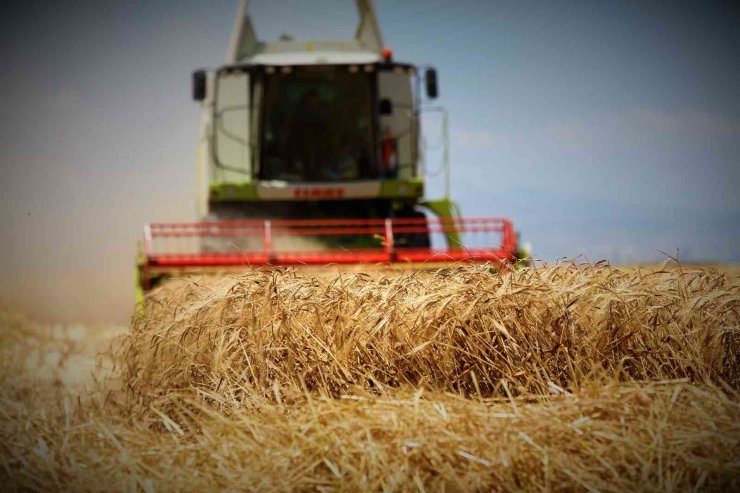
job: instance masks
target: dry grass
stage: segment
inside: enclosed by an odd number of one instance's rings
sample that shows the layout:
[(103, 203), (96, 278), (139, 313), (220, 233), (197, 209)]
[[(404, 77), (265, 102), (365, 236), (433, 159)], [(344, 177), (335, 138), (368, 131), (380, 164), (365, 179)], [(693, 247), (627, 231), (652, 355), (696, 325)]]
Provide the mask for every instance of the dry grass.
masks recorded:
[(577, 390), (582, 384), (605, 375), (622, 381), (685, 378), (696, 382), (723, 381), (737, 389), (740, 385), (740, 299), (737, 288), (724, 276), (703, 271), (662, 271), (646, 274), (597, 267), (528, 269), (502, 276), (484, 267), (471, 267), (379, 277), (355, 274), (325, 278), (307, 277), (296, 271), (255, 272), (218, 283), (180, 283), (155, 293), (146, 317), (135, 324), (126, 345), (124, 376), (134, 395), (149, 398), (192, 386), (228, 401), (256, 393), (281, 400), (281, 394), (298, 395), (305, 389), (326, 396), (337, 396), (359, 387), (378, 390), (405, 385), (483, 396), (551, 392), (553, 388)]
[[(28, 369), (28, 355), (65, 347), (67, 337), (47, 337), (29, 322), (6, 314), (0, 320), (0, 472), (5, 489), (88, 491), (320, 490), (453, 491), (571, 490), (640, 491), (732, 490), (740, 487), (740, 300), (737, 277), (700, 269), (630, 270), (593, 267), (553, 267), (524, 270), (502, 277), (479, 265), (410, 274), (315, 276), (293, 271), (254, 272), (220, 281), (172, 282), (152, 294), (145, 317), (135, 322), (115, 354), (115, 377), (77, 394), (63, 380), (40, 378)], [(55, 363), (61, 372), (74, 357), (74, 349)]]
[(46, 398), (65, 392), (84, 393), (95, 390), (95, 378), (101, 379), (110, 374), (113, 366), (110, 355), (100, 355), (110, 348), (112, 338), (125, 332), (121, 327), (93, 327), (56, 325), (52, 326), (38, 324), (29, 320), (21, 314), (0, 303), (0, 386), (6, 398), (8, 392), (14, 389)]
[(392, 396), (343, 399), (316, 398), (288, 408), (252, 398), (244, 409), (227, 414), (211, 411), (197, 418), (201, 428), (197, 433), (180, 429), (186, 416), (161, 416), (167, 430), (152, 433), (149, 423), (132, 422), (99, 409), (87, 408), (84, 412), (47, 408), (44, 415), (3, 405), (9, 422), (3, 427), (3, 442), (15, 444), (12, 450), (3, 446), (4, 464), (17, 486), (44, 491), (64, 488), (70, 491), (127, 490), (211, 491), (229, 489), (247, 489), (256, 491), (317, 490), (459, 491), (577, 489), (666, 491), (691, 489), (729, 490), (739, 477), (740, 428), (738, 396), (710, 388), (675, 383), (661, 385), (596, 387), (538, 402), (481, 402), (456, 396), (398, 391)]

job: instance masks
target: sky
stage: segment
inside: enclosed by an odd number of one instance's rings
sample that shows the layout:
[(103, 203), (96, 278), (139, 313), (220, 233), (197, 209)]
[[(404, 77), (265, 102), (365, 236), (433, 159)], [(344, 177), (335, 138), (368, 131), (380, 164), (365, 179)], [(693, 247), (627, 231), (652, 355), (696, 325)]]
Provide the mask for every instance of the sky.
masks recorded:
[[(590, 2), (404, 1), (376, 0), (375, 5), (386, 46), (392, 47), (395, 59), (439, 69), (440, 103), (450, 111), (452, 194), (467, 216), (510, 216), (536, 257), (549, 261), (580, 256), (619, 263), (662, 260), (665, 252), (686, 261), (740, 262), (740, 18), (729, 2)], [(40, 1), (0, 3), (0, 109), (0, 242), (0, 298), (45, 322), (126, 323), (133, 309), (135, 244), (146, 222), (195, 219), (195, 150), (200, 108), (190, 100), (190, 73), (197, 68), (213, 68), (225, 62), (237, 1)], [(272, 40), (286, 31), (302, 39), (318, 31), (323, 38), (351, 35), (357, 18), (352, 1), (255, 1), (250, 4), (258, 37)], [(439, 120), (430, 114), (422, 120), (430, 147), (439, 140)], [(442, 194), (441, 176), (428, 177), (428, 197)], [(438, 166), (441, 154), (430, 149), (426, 160), (430, 172)]]

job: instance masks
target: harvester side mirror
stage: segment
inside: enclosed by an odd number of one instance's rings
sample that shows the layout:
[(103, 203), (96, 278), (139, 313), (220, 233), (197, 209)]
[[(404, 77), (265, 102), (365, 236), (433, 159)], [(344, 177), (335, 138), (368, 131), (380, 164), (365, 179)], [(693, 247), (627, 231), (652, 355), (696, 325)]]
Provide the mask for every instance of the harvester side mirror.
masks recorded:
[(380, 115), (388, 115), (392, 114), (393, 110), (392, 100), (388, 99), (381, 99), (378, 103), (378, 111)]
[(197, 71), (193, 72), (192, 79), (192, 92), (193, 100), (198, 101), (203, 101), (206, 96), (206, 85), (207, 78), (206, 71), (202, 70)]
[(427, 96), (432, 99), (437, 98), (438, 96), (437, 73), (435, 69), (431, 68), (426, 70), (425, 75), (425, 83)]

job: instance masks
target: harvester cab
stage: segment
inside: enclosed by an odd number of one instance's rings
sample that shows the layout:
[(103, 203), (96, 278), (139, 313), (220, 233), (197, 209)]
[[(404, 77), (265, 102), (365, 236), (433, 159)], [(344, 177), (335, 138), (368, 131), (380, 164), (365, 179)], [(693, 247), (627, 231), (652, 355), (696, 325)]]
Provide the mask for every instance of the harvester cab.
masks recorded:
[[(424, 200), (424, 171), (419, 118), (424, 104), (438, 95), (436, 70), (394, 61), (392, 52), (384, 46), (371, 0), (356, 0), (360, 18), (354, 39), (299, 41), (287, 35), (269, 43), (257, 39), (248, 11), (248, 0), (242, 0), (237, 14), (226, 65), (216, 69), (194, 71), (192, 83), (193, 98), (202, 104), (201, 128), (197, 151), (198, 207), (201, 223), (147, 225), (140, 262), (140, 284), (143, 291), (153, 286), (159, 278), (186, 270), (263, 265), (310, 265), (407, 262), (420, 263), (478, 260), (502, 263), (515, 259), (517, 241), (510, 220), (502, 218), (461, 218), (449, 196), (449, 173), (447, 142), (445, 137), (446, 197), (434, 201)], [(463, 236), (485, 237), (482, 244), (463, 246)]]
[[(203, 123), (198, 160), (201, 178), (200, 214), (213, 219), (243, 219), (248, 218), (303, 219), (333, 218), (372, 219), (392, 217), (424, 217), (416, 208), (424, 194), (424, 183), (420, 165), (418, 112), (420, 96), (418, 70), (413, 65), (394, 62), (391, 51), (384, 48), (372, 5), (368, 0), (358, 0), (360, 19), (354, 39), (329, 41), (295, 41), (289, 35), (268, 43), (257, 39), (244, 1), (239, 12), (226, 65), (210, 73), (198, 70), (193, 76), (193, 96), (202, 103)], [(421, 235), (414, 235), (417, 246), (430, 246)], [(436, 85), (436, 77), (428, 77), (429, 82)], [(429, 88), (436, 96), (436, 87)]]

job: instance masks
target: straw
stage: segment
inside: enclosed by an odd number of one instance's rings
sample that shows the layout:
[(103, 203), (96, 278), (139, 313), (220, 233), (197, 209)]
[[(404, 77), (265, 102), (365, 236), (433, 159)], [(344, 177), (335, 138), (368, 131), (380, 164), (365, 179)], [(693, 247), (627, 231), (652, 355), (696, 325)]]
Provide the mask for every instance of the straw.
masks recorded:
[(352, 273), (319, 276), (298, 270), (251, 271), (239, 276), (170, 280), (148, 297), (146, 311), (103, 357), (92, 379), (71, 371), (115, 332), (88, 332), (75, 339), (67, 328), (45, 327), (0, 308), (0, 480), (7, 491), (551, 491), (732, 491), (740, 488), (740, 302), (738, 277), (715, 270), (665, 267), (657, 270), (566, 265), (518, 270), (502, 276), (487, 266), (458, 266), (435, 271)]
[(502, 276), (487, 267), (471, 266), (437, 271), (375, 276), (356, 274), (317, 278), (292, 270), (249, 273), (237, 278), (208, 282), (177, 283), (152, 294), (146, 316), (135, 323), (124, 348), (124, 377), (134, 395), (149, 398), (192, 386), (230, 401), (248, 392), (273, 397), (276, 386), (289, 395), (300, 394), (303, 388), (324, 396), (338, 396), (358, 386), (370, 390), (409, 385), (469, 395), (548, 394), (555, 389), (575, 390), (594, 378), (623, 381), (687, 378), (695, 382), (722, 381), (737, 389), (740, 384), (740, 300), (737, 287), (719, 273), (673, 270), (644, 274), (603, 267), (561, 267), (521, 270)]

